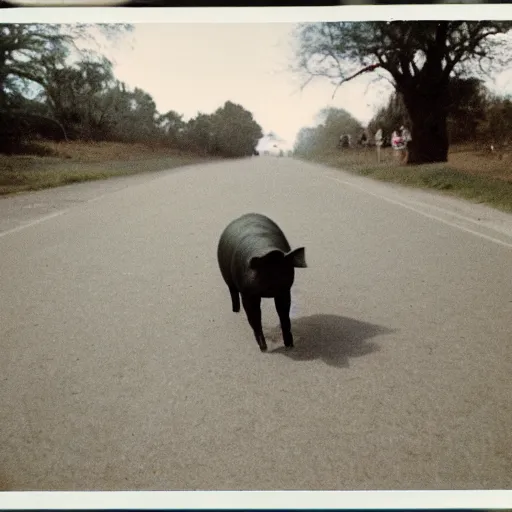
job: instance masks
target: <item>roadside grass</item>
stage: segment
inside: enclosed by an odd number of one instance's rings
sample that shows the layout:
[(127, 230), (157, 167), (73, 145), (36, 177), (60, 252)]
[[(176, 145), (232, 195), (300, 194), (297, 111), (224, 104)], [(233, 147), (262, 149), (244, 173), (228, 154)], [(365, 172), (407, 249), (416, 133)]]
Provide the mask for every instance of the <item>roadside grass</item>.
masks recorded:
[(411, 187), (434, 190), (478, 203), (484, 203), (506, 212), (512, 212), (512, 154), (504, 152), (496, 154), (481, 150), (461, 146), (451, 148), (448, 162), (443, 164), (404, 165), (397, 162), (390, 148), (384, 148), (381, 154), (381, 162), (377, 163), (376, 149), (355, 149), (312, 155), (303, 159), (321, 163), (359, 175)]
[(30, 154), (8, 156), (0, 154), (0, 196), (55, 187), (73, 183), (96, 180), (103, 180), (115, 177), (154, 172), (175, 168), (190, 164), (213, 160), (211, 157), (204, 157), (155, 145), (110, 143), (105, 142), (99, 143), (71, 142), (63, 143), (40, 142), (29, 145)]

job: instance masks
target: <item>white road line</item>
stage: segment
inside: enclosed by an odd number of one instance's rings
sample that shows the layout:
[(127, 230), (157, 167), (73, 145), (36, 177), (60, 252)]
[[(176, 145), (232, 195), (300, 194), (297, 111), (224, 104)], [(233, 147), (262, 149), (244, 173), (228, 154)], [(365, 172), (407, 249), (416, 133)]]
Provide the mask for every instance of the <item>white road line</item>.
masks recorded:
[(69, 211), (74, 207), (79, 204), (85, 204), (95, 202), (105, 197), (109, 193), (94, 197), (90, 199), (76, 203), (73, 207), (64, 209), (58, 211), (41, 217), (37, 219), (20, 225), (2, 232), (0, 232), (0, 238), (4, 236), (18, 232), (22, 230), (38, 224), (50, 219), (61, 215)]
[[(371, 192), (364, 188), (358, 185), (335, 178), (327, 176), (326, 178), (358, 189), (368, 194), (386, 201), (393, 204), (397, 205), (415, 212), (426, 217), (443, 223), (447, 225), (472, 234), (509, 248), (512, 248), (512, 244), (482, 233), (449, 221), (434, 215), (427, 213), (405, 203), (382, 195)], [(457, 214), (453, 214), (448, 211), (446, 212), (469, 222), (475, 222), (470, 219)], [(442, 210), (440, 207), (436, 209)]]
[(24, 229), (38, 224), (50, 219), (61, 215), (70, 210), (66, 209), (46, 215), (35, 220), (18, 226), (0, 233), (0, 237), (2, 237), (13, 233), (18, 232)]

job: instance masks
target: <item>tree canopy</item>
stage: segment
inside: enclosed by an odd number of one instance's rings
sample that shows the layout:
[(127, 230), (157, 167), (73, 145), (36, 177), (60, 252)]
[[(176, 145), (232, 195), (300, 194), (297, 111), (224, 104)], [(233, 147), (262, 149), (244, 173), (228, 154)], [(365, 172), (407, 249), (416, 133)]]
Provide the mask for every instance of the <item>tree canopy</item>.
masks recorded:
[(401, 94), (411, 122), (412, 139), (408, 162), (415, 163), (446, 161), (448, 150), (447, 117), (450, 103), (448, 89), (451, 77), (471, 74), (475, 76), (492, 73), (512, 62), (511, 39), (505, 36), (512, 28), (512, 22), (506, 21), (395, 21), (391, 22), (332, 22), (301, 24), (297, 32), (298, 44), (297, 57), (299, 70), (304, 73), (308, 81), (316, 77), (326, 77), (337, 87), (363, 73), (379, 71), (392, 82), (397, 92)]
[(238, 157), (252, 154), (259, 140), (264, 135), (261, 127), (254, 121), (252, 113), (246, 110), (241, 105), (228, 101), (212, 115), (214, 134), (214, 141), (217, 151), (226, 156)]
[(229, 157), (251, 156), (259, 140), (263, 135), (260, 125), (254, 121), (252, 114), (241, 106), (230, 101), (227, 101), (211, 115), (200, 113), (186, 124), (183, 131), (183, 136), (189, 146), (203, 152)]
[(320, 153), (331, 150), (337, 147), (340, 135), (345, 134), (351, 135), (354, 140), (361, 134), (363, 129), (362, 125), (351, 115), (345, 109), (329, 108), (325, 108), (318, 113), (317, 118), (321, 122), (315, 127), (306, 127), (300, 130), (297, 136), (294, 148), (295, 153), (301, 155)]
[(58, 139), (105, 140), (127, 142), (156, 142), (180, 149), (229, 157), (250, 156), (263, 132), (251, 113), (235, 103), (228, 101), (211, 114), (200, 113), (185, 123), (182, 115), (172, 110), (160, 115), (151, 94), (137, 87), (131, 89), (115, 77), (112, 63), (99, 51), (85, 51), (77, 46), (77, 38), (88, 39), (100, 33), (110, 41), (132, 30), (130, 25), (92, 25), (6, 24), (0, 26), (0, 151), (9, 152), (18, 150), (21, 142), (34, 136)]
[[(449, 141), (454, 143), (474, 140), (477, 136), (477, 128), (486, 117), (487, 110), (489, 106), (488, 101), (489, 92), (481, 80), (473, 77), (467, 78), (451, 77), (447, 90), (448, 100), (448, 112), (447, 121)], [(411, 122), (401, 94), (394, 92), (389, 99), (387, 105), (379, 109), (368, 125), (368, 129), (371, 134), (375, 133), (380, 126), (384, 134), (388, 136), (401, 125), (410, 126)]]
[[(65, 128), (53, 111), (63, 110), (72, 99), (69, 95), (69, 88), (60, 92), (59, 87), (65, 82), (64, 89), (72, 84), (76, 84), (80, 73), (87, 72), (85, 63), (80, 70), (68, 67), (73, 54), (89, 60), (88, 72), (109, 72), (108, 65), (100, 54), (79, 48), (76, 44), (78, 38), (86, 40), (91, 38), (91, 30), (103, 35), (109, 40), (115, 39), (123, 34), (132, 30), (132, 26), (125, 24), (107, 24), (93, 25), (76, 23), (78, 24), (0, 24), (0, 149), (9, 149), (25, 136), (26, 132), (38, 124), (33, 119), (39, 117), (39, 125), (46, 119), (55, 129), (56, 125), (66, 138)], [(45, 95), (46, 104), (42, 100), (33, 101), (37, 92)], [(101, 65), (94, 65), (93, 61), (100, 61)], [(93, 83), (93, 79), (89, 79), (89, 84)]]

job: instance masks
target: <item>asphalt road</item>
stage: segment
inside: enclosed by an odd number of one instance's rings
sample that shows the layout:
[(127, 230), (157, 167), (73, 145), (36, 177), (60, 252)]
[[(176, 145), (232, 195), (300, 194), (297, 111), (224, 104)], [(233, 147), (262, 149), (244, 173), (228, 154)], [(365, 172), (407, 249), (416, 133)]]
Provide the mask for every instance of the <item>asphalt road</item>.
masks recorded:
[[(258, 157), (247, 160), (196, 166), (182, 170), (102, 183), (89, 183), (0, 200), (0, 488), (4, 490), (269, 490), (512, 489), (512, 216), (432, 194), (382, 184), (331, 169), (284, 158)], [(221, 231), (232, 218), (250, 210), (267, 214), (280, 224), (293, 246), (304, 245), (309, 269), (297, 269), (293, 295), (294, 350), (284, 351), (272, 300), (263, 304), (263, 321), (270, 352), (261, 354), (243, 313), (232, 314), (229, 294), (216, 265), (216, 244)]]

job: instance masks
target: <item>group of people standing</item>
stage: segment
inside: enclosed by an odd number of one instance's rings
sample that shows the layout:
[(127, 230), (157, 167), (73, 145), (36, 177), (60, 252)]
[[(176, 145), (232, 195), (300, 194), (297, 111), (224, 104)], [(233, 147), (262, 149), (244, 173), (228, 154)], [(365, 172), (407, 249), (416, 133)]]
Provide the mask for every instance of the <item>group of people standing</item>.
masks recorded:
[[(407, 161), (410, 144), (412, 139), (411, 132), (403, 125), (394, 130), (391, 135), (391, 138), (384, 136), (381, 128), (378, 129), (374, 136), (375, 144), (377, 148), (378, 161), (380, 162), (381, 158), (381, 148), (386, 146), (390, 143), (394, 153), (395, 159), (403, 163)], [(343, 148), (348, 148), (352, 147), (351, 139), (351, 135), (347, 134), (344, 134), (339, 137), (338, 147)], [(357, 144), (363, 147), (367, 147), (371, 143), (365, 130), (363, 131), (357, 140)]]
[[(392, 133), (391, 138), (391, 146), (393, 149), (397, 159), (403, 163), (407, 161), (408, 152), (412, 138), (410, 131), (406, 127), (402, 125), (399, 129), (395, 129)], [(379, 128), (376, 133), (375, 136), (376, 145), (380, 148), (383, 144), (383, 136), (382, 129)]]

